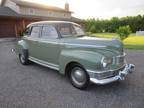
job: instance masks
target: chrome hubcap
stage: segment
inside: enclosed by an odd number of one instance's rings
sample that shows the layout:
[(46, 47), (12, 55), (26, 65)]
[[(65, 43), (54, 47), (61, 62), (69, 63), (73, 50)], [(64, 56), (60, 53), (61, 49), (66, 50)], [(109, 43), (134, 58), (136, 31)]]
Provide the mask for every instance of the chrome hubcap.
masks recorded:
[(86, 80), (86, 74), (85, 73), (81, 68), (77, 67), (73, 69), (71, 75), (73, 82), (79, 86), (83, 86), (81, 85), (85, 84)]
[(22, 55), (21, 54), (20, 59), (23, 64), (25, 62), (25, 58), (24, 55)]

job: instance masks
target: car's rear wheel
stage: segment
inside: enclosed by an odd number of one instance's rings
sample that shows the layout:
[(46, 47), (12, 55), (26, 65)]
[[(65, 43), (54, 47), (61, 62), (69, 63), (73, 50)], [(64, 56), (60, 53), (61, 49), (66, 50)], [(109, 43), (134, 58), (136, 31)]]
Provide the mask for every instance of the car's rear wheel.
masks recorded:
[(30, 64), (29, 63), (28, 57), (23, 53), (21, 54), (19, 54), (19, 59), (21, 64), (26, 65)]
[(79, 89), (83, 89), (87, 88), (89, 81), (89, 77), (85, 70), (82, 66), (78, 65), (73, 65), (70, 70), (69, 77), (71, 82), (73, 86)]

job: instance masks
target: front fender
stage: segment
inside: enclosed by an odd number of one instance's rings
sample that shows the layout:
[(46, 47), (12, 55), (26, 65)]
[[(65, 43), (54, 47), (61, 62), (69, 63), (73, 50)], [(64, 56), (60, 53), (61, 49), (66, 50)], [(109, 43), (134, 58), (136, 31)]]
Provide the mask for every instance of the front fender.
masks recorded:
[(26, 42), (24, 40), (20, 40), (20, 42), (19, 40), (16, 46), (16, 54), (21, 54), (23, 50), (28, 50), (28, 46)]
[(65, 69), (67, 65), (68, 64), (72, 62), (76, 62), (80, 64), (86, 69), (97, 69), (97, 71), (100, 67), (100, 63), (102, 56), (100, 53), (95, 52), (91, 51), (79, 50), (63, 50), (60, 55), (59, 62), (60, 60), (59, 64), (60, 62), (60, 73), (65, 74)]

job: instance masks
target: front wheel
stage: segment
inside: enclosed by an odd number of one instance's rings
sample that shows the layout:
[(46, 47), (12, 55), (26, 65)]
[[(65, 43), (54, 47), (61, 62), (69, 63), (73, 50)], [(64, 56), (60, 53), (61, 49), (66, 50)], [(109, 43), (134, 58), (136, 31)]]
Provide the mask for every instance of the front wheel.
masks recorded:
[(21, 54), (19, 54), (19, 59), (21, 64), (25, 65), (29, 64), (29, 61), (27, 56), (23, 53)]
[(85, 69), (78, 65), (73, 65), (70, 71), (69, 78), (70, 76), (70, 80), (73, 86), (79, 89), (83, 89), (87, 88), (89, 81), (89, 77), (85, 70), (83, 70)]

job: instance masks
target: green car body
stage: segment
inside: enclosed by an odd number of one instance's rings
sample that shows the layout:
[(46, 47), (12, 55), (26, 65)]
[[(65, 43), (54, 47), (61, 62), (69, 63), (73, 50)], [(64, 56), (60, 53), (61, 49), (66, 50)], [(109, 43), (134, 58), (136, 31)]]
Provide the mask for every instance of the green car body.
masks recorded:
[[(16, 51), (17, 55), (19, 55), (23, 54), (27, 60), (29, 60), (37, 63), (44, 66), (49, 67), (53, 69), (58, 70), (61, 74), (66, 75), (68, 72), (68, 70), (72, 64), (79, 64), (85, 71), (88, 76), (89, 80), (97, 84), (106, 84), (120, 79), (124, 79), (125, 78), (125, 74), (124, 77), (120, 76), (120, 72), (131, 73), (133, 70), (134, 66), (126, 64), (125, 55), (124, 51), (123, 50), (123, 44), (119, 40), (113, 39), (96, 38), (92, 37), (85, 36), (84, 34), (80, 35), (74, 36), (71, 34), (67, 36), (63, 37), (60, 32), (61, 28), (62, 28), (63, 32), (63, 34), (66, 34), (68, 30), (69, 31), (67, 26), (62, 25), (60, 29), (57, 25), (66, 24), (72, 27), (74, 26), (79, 27), (79, 28), (75, 28), (81, 33), (80, 29), (80, 25), (71, 22), (57, 21), (45, 21), (43, 22), (39, 22), (28, 25), (27, 29), (24, 36), (22, 38), (18, 43), (16, 47)], [(52, 38), (42, 38), (43, 32), (42, 30), (44, 26), (48, 26), (50, 28), (49, 32), (45, 32), (54, 35), (54, 28), (57, 32), (57, 36)], [(33, 27), (38, 27), (39, 31), (38, 36), (31, 36)], [(111, 78), (116, 78), (114, 79), (109, 79)], [(53, 28), (51, 26), (55, 27)]]

